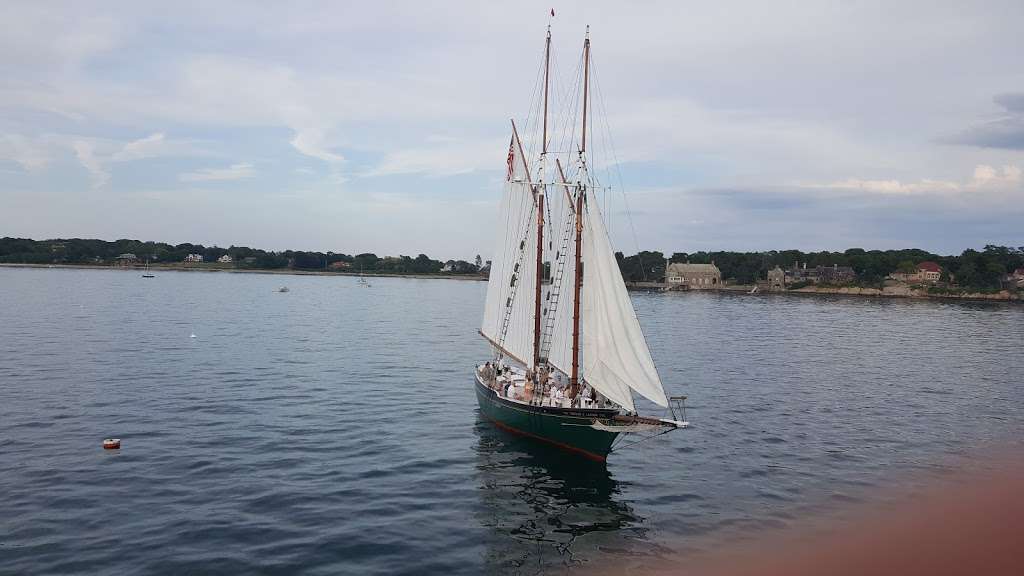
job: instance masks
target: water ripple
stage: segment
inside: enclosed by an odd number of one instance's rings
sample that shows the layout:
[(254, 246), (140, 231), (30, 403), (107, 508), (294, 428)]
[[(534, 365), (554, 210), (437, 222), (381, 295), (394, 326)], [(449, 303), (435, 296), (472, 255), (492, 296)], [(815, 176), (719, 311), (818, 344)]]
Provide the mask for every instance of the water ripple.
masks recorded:
[[(278, 276), (161, 272), (154, 281), (140, 282), (136, 274), (114, 271), (0, 270), (0, 573), (234, 573), (399, 574), (560, 573), (626, 559), (637, 568), (676, 551), (701, 549), (747, 529), (793, 525), (809, 513), (861, 502), (915, 474), (943, 472), (946, 460), (1022, 432), (1024, 311), (1020, 306), (711, 294), (636, 294), (634, 302), (670, 394), (688, 394), (693, 428), (613, 455), (607, 467), (590, 465), (498, 431), (477, 417), (469, 370), (489, 352), (475, 334), (485, 287), (475, 282), (375, 279), (372, 289), (356, 289), (353, 278), (287, 277), (291, 293), (277, 294)], [(105, 452), (98, 443), (110, 435), (123, 438), (122, 451)]]

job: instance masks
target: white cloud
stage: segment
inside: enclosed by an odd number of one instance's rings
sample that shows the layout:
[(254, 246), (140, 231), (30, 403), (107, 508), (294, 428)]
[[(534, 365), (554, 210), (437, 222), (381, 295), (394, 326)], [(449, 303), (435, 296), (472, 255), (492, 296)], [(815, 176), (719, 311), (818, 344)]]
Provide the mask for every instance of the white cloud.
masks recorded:
[(19, 134), (5, 134), (0, 137), (0, 160), (9, 160), (18, 164), (26, 171), (36, 171), (45, 167), (50, 160), (50, 155), (45, 146), (31, 139)]
[(507, 143), (503, 140), (460, 139), (444, 136), (433, 135), (426, 137), (427, 145), (394, 151), (385, 155), (379, 164), (360, 176), (371, 177), (404, 174), (421, 174), (434, 177), (449, 176), (468, 173), (478, 170), (498, 170), (502, 169)]
[(110, 160), (117, 161), (128, 161), (142, 159), (161, 155), (165, 148), (165, 135), (162, 133), (155, 133), (151, 135), (125, 144), (123, 148), (112, 156)]
[(103, 187), (110, 180), (110, 175), (95, 154), (96, 142), (89, 140), (78, 140), (71, 144), (79, 161), (89, 172), (92, 180), (92, 187), (95, 189)]
[(227, 168), (208, 168), (180, 174), (178, 179), (184, 182), (215, 181), (225, 181), (236, 180), (254, 177), (256, 175), (253, 164), (249, 163), (238, 163), (232, 165)]
[(136, 140), (125, 142), (108, 139), (56, 134), (47, 135), (41, 140), (47, 147), (59, 150), (71, 149), (81, 165), (90, 173), (93, 189), (103, 188), (111, 179), (111, 166), (116, 163), (128, 162), (151, 158), (174, 156), (198, 156), (207, 153), (190, 140), (168, 140), (163, 133), (158, 132)]
[(325, 146), (324, 130), (320, 128), (313, 128), (311, 129), (297, 130), (294, 136), (290, 141), (291, 145), (302, 154), (323, 160), (330, 163), (336, 163), (344, 161), (344, 156), (331, 152)]
[(975, 167), (972, 178), (963, 182), (928, 179), (923, 179), (916, 182), (902, 182), (896, 179), (882, 180), (870, 180), (854, 178), (822, 184), (799, 184), (803, 188), (808, 188), (861, 191), (875, 194), (902, 195), (935, 194), (950, 194), (988, 190), (1002, 190), (1011, 189), (1021, 184), (1022, 169), (1015, 165), (1004, 165), (1000, 171), (989, 165), (982, 164)]

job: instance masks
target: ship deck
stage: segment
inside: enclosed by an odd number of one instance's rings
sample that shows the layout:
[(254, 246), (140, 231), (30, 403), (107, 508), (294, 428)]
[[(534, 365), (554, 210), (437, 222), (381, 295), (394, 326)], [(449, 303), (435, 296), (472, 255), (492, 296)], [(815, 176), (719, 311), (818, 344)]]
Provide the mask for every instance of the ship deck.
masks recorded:
[(488, 379), (483, 364), (476, 369), (476, 380), (483, 386), (494, 392), (495, 396), (506, 402), (534, 408), (545, 408), (556, 412), (567, 411), (578, 412), (582, 411), (599, 418), (608, 418), (620, 414), (620, 407), (605, 399), (594, 401), (582, 394), (575, 402), (564, 394), (564, 387), (560, 387), (558, 382), (554, 380), (552, 385), (545, 386), (543, 392), (535, 390), (528, 383), (525, 371), (514, 367), (506, 367), (507, 371)]

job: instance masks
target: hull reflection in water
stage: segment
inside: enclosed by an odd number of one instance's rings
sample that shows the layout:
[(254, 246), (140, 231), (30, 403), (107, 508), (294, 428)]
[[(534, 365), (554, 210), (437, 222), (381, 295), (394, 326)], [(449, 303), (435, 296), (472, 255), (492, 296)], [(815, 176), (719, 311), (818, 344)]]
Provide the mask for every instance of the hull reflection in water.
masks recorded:
[(610, 474), (605, 464), (568, 456), (564, 451), (497, 429), (481, 414), (474, 429), (478, 437), (476, 466), (481, 501), (476, 514), (481, 525), (489, 528), (484, 573), (540, 573), (585, 563), (589, 565), (602, 553), (626, 554), (644, 539), (643, 519), (636, 516), (628, 505), (621, 501), (620, 485)]

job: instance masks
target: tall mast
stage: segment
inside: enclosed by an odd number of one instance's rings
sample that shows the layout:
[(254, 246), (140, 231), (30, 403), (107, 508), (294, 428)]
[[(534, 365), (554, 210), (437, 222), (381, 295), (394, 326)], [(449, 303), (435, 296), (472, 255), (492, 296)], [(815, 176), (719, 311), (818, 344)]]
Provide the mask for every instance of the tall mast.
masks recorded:
[(579, 390), (579, 347), (580, 325), (580, 302), (582, 279), (581, 257), (582, 241), (582, 229), (583, 225), (582, 218), (584, 190), (582, 186), (577, 189), (576, 201), (575, 261), (574, 277), (573, 318), (572, 351), (572, 369), (569, 392), (570, 398), (575, 398)]
[[(580, 325), (580, 303), (582, 280), (582, 250), (583, 206), (586, 189), (586, 182), (582, 182), (577, 190), (576, 203), (575, 268), (573, 310), (572, 363), (572, 373), (570, 377), (570, 397), (575, 398), (579, 391), (579, 347)], [(589, 85), (589, 68), (590, 42), (588, 25), (584, 45), (584, 69), (583, 118), (582, 140), (580, 150), (580, 159), (583, 163), (586, 147), (586, 137)]]
[(551, 40), (550, 23), (547, 32), (545, 48), (544, 101), (543, 126), (542, 155), (546, 155), (548, 140), (547, 134), (548, 122), (548, 105), (549, 85), (550, 49)]
[(588, 24), (584, 45), (584, 86), (583, 99), (582, 128), (581, 156), (586, 150), (587, 121), (589, 86), (589, 70), (590, 50), (589, 27)]
[(545, 47), (544, 100), (542, 146), (541, 159), (539, 172), (540, 178), (539, 184), (534, 188), (537, 207), (537, 247), (534, 322), (534, 340), (533, 365), (535, 369), (540, 365), (541, 339), (542, 292), (544, 266), (543, 261), (544, 195), (545, 189), (544, 180), (544, 163), (546, 156), (548, 139), (547, 135), (548, 115), (550, 52), (551, 34), (549, 25), (547, 31)]

